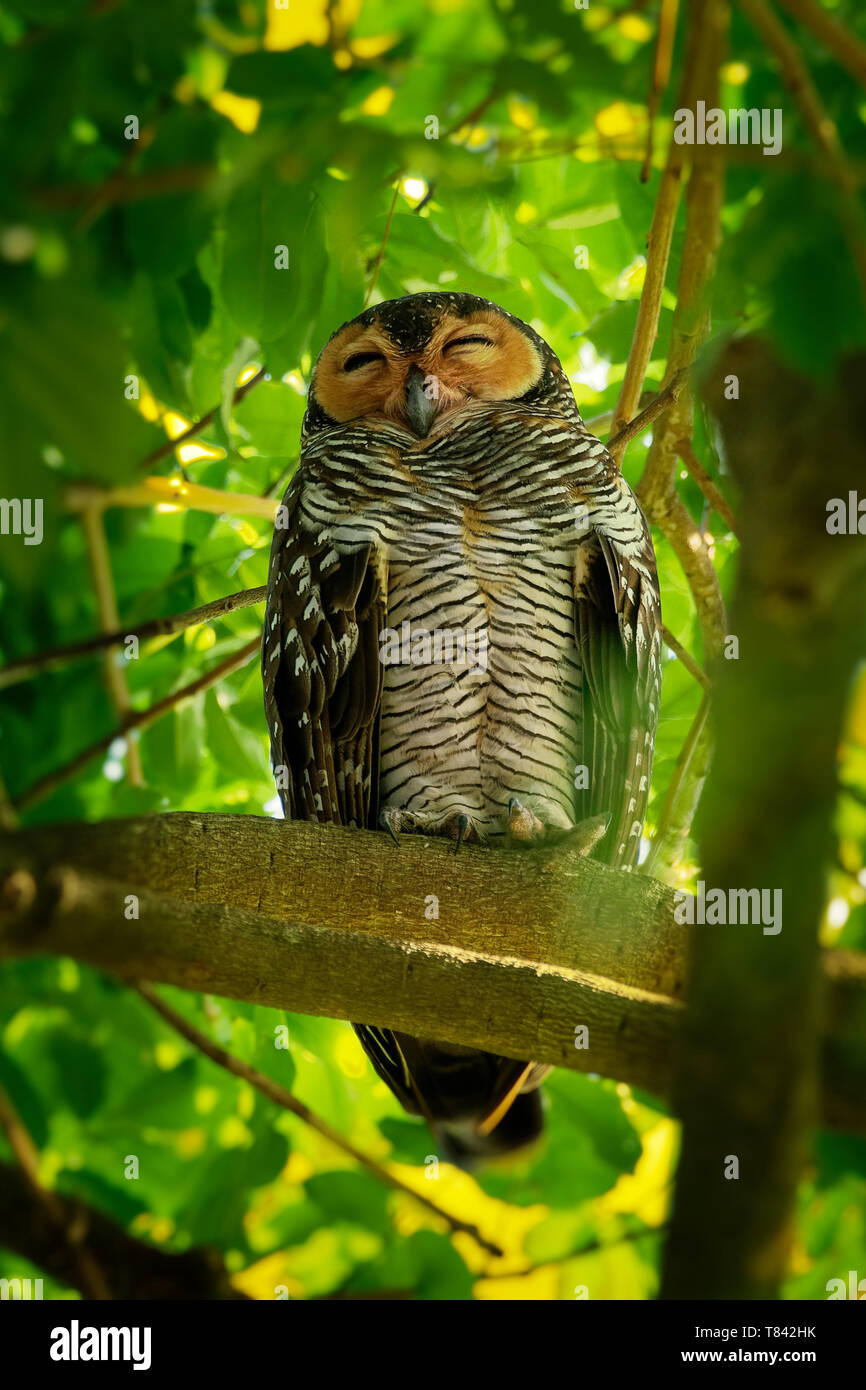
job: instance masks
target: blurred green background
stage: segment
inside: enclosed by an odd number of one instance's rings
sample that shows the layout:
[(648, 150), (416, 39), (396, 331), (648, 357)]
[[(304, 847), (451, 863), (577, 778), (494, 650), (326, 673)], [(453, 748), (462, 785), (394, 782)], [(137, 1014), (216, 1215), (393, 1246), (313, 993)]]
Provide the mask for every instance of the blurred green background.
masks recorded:
[[(295, 463), (310, 365), (331, 332), (373, 300), (441, 286), (485, 295), (535, 326), (562, 358), (585, 418), (605, 417), (617, 401), (644, 278), (646, 245), (683, 57), (679, 24), (670, 90), (653, 125), (652, 170), (641, 183), (658, 5), (511, 0), (324, 0), (113, 3), (20, 1), (0, 8), (0, 492), (44, 498), (45, 538), (39, 547), (4, 537), (0, 660), (86, 638), (101, 625), (84, 531), (68, 504), (70, 483), (119, 488), (156, 473), (243, 495), (279, 494)], [(611, 1081), (559, 1072), (548, 1085), (548, 1135), (535, 1157), (472, 1178), (443, 1166), (435, 1184), (423, 1176), (431, 1140), (373, 1075), (347, 1025), (166, 991), (174, 1004), (223, 1045), (278, 1079), (357, 1144), (506, 1249), (499, 1261), (442, 1226), (174, 1037), (134, 995), (69, 961), (34, 960), (0, 972), (0, 1077), (41, 1152), (41, 1176), (169, 1250), (214, 1244), (244, 1291), (260, 1298), (399, 1289), (421, 1298), (572, 1298), (581, 1284), (593, 1299), (653, 1297), (676, 1154), (676, 1128), (660, 1105)], [(858, 285), (821, 165), (761, 42), (735, 13), (721, 105), (784, 108), (785, 148), (775, 159), (747, 147), (730, 150), (712, 335), (763, 329), (784, 358), (821, 377), (865, 335)], [(137, 740), (142, 776), (133, 776), (122, 740), (26, 812), (25, 824), (179, 810), (276, 813), (256, 661), (170, 711)], [(214, 514), (175, 502), (129, 505), (118, 495), (103, 515), (118, 612), (128, 626), (265, 582), (271, 525), (261, 514)], [(12, 798), (118, 724), (98, 660), (48, 670), (0, 695), (0, 768)], [(824, 1298), (826, 1280), (865, 1263), (866, 1144), (826, 1135), (803, 1189), (789, 1297)], [(123, 669), (133, 709), (144, 709), (239, 649), (259, 631), (261, 608), (148, 642)], [(866, 947), (866, 808), (846, 799), (838, 811), (839, 866), (829, 885), (825, 941)], [(803, 50), (855, 170), (866, 162), (866, 97), (826, 51), (802, 34)], [(649, 834), (699, 702), (700, 687), (677, 661), (667, 663)], [(700, 661), (701, 637), (688, 585), (664, 536), (656, 536), (666, 626)], [(866, 682), (860, 681), (849, 719), (845, 777), (866, 790)], [(683, 237), (680, 210), (649, 388), (662, 380)], [(724, 593), (730, 591), (736, 543), (715, 514), (707, 521)], [(729, 496), (710, 421), (699, 415), (694, 447)], [(212, 423), (144, 468), (147, 456), (212, 410)], [(842, 0), (831, 10), (866, 38), (866, 10)], [(630, 444), (623, 470), (637, 484), (650, 435)], [(679, 493), (697, 520), (705, 500), (684, 471)], [(234, 389), (262, 365), (270, 375), (233, 406)], [(0, 1250), (0, 1275), (28, 1274), (20, 1258)], [(124, 1180), (124, 1155), (140, 1155), (140, 1179)], [(274, 1026), (288, 1023), (290, 1050), (274, 1050)], [(689, 887), (697, 871), (692, 852), (675, 873)], [(275, 247), (288, 248), (288, 269), (275, 268)]]

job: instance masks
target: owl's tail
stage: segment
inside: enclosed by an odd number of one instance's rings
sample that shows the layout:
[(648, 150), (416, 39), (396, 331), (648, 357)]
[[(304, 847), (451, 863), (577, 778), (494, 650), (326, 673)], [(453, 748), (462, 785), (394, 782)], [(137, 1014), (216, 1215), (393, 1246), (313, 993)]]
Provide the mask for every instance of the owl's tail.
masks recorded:
[(442, 1138), (444, 1157), (450, 1162), (468, 1171), (472, 1171), (489, 1160), (526, 1149), (538, 1139), (543, 1131), (543, 1117), (540, 1091), (536, 1090), (518, 1096), (511, 1105), (507, 1113), (492, 1132), (483, 1135), (479, 1130), (478, 1116), (466, 1121), (438, 1124), (437, 1129)]
[(486, 1161), (524, 1149), (538, 1139), (543, 1129), (542, 1104), (538, 1087), (550, 1068), (532, 1063), (517, 1062), (492, 1053), (355, 1024), (357, 1034), (374, 1067), (409, 1112), (424, 1117), (441, 1146), (443, 1159), (470, 1170)]

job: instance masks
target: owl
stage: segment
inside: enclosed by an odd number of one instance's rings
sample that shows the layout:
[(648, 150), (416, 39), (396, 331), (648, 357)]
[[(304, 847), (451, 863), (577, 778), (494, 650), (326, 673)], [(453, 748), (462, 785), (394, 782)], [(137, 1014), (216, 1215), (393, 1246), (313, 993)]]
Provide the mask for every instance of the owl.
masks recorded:
[[(602, 444), (586, 429), (559, 359), (535, 330), (493, 303), (470, 294), (429, 292), (380, 303), (335, 331), (314, 368), (302, 431), (301, 459), (279, 511), (272, 544), (261, 664), (272, 755), (286, 817), (382, 830), (394, 839), (415, 832), (503, 848), (571, 843), (619, 868), (634, 866), (647, 803), (660, 689), (660, 604), (652, 536), (637, 501)], [(409, 1112), (426, 1118), (448, 1158), (467, 1167), (531, 1143), (543, 1130), (539, 1084), (549, 1068), (369, 1024), (353, 1025), (373, 1066)]]

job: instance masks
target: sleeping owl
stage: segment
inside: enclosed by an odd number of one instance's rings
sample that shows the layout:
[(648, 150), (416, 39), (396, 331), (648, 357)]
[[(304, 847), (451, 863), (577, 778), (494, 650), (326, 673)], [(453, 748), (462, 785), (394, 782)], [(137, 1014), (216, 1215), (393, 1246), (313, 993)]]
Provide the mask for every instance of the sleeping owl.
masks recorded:
[[(300, 465), (286, 492), (272, 545), (262, 651), (265, 703), (274, 766), (286, 769), (281, 792), (286, 817), (380, 829), (395, 840), (412, 831), (498, 847), (577, 842), (614, 867), (631, 868), (636, 860), (649, 790), (660, 686), (661, 616), (655, 560), (649, 528), (633, 494), (602, 444), (585, 428), (561, 362), (534, 329), (485, 299), (470, 294), (429, 292), (377, 304), (334, 332), (315, 365), (303, 427)], [(354, 1026), (374, 1068), (409, 1112), (425, 1117), (449, 1159), (467, 1165), (528, 1145), (542, 1130), (541, 1065), (376, 1027), (374, 1021)]]

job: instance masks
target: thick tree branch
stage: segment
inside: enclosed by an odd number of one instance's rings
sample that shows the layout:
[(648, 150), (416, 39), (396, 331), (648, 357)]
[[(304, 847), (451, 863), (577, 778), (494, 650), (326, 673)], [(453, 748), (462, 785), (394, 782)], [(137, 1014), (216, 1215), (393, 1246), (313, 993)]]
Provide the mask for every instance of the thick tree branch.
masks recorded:
[[(692, 928), (676, 925), (673, 893), (658, 882), (555, 851), (527, 853), (465, 847), (457, 857), (445, 842), (405, 836), (398, 851), (383, 834), (247, 817), (175, 814), (126, 822), (34, 828), (0, 840), (0, 957), (39, 953), (67, 954), (130, 980), (147, 979), (307, 1013), (352, 1019), (614, 1077), (664, 1096)], [(830, 1122), (866, 1129), (866, 972), (858, 958), (834, 952), (824, 1114)], [(576, 1026), (589, 1028), (589, 1047), (575, 1047)], [(99, 877), (109, 864), (114, 881)]]
[[(865, 363), (852, 361), (832, 392), (790, 371), (759, 341), (731, 343), (720, 365), (712, 405), (719, 414), (731, 468), (743, 494), (743, 551), (733, 619), (740, 641), (739, 660), (723, 663), (714, 699), (720, 756), (710, 776), (700, 840), (706, 888), (729, 890), (754, 885), (767, 892), (784, 929), (775, 936), (722, 926), (695, 936), (686, 1021), (681, 1034), (675, 1106), (683, 1121), (683, 1146), (663, 1288), (665, 1298), (774, 1298), (788, 1267), (795, 1198), (818, 1109), (819, 1035), (830, 995), (822, 997), (818, 929), (825, 896), (825, 868), (834, 859), (832, 817), (837, 795), (837, 752), (852, 673), (862, 656), (866, 603), (866, 540), (861, 536), (827, 534), (827, 500), (856, 488), (866, 472), (864, 412), (859, 385)], [(863, 1055), (866, 1037), (850, 1035), (849, 999), (833, 992), (833, 1023)], [(720, 380), (731, 373), (749, 384), (740, 401), (721, 400)], [(824, 1067), (838, 1045), (824, 1038)]]
[(385, 834), (262, 817), (181, 812), (119, 820), (32, 827), (0, 840), (0, 875), (3, 881), (18, 870), (38, 882), (64, 864), (87, 877), (109, 874), (127, 893), (142, 890), (202, 905), (219, 904), (268, 917), (363, 933), (391, 941), (403, 938), (498, 956), (517, 956), (621, 979), (648, 992), (676, 998), (681, 996), (688, 931), (673, 920), (673, 894), (663, 884), (609, 871), (597, 862), (555, 852), (509, 852), (464, 845), (456, 857), (450, 844), (416, 835), (401, 836), (399, 851)]
[(87, 1243), (87, 1227), (80, 1211), (69, 1210), (57, 1193), (43, 1186), (39, 1178), (39, 1152), (6, 1091), (0, 1086), (0, 1125), (18, 1165), (21, 1181), (37, 1214), (48, 1224), (55, 1242), (63, 1247), (76, 1286), (89, 1298), (104, 1300), (112, 1297), (103, 1267)]

